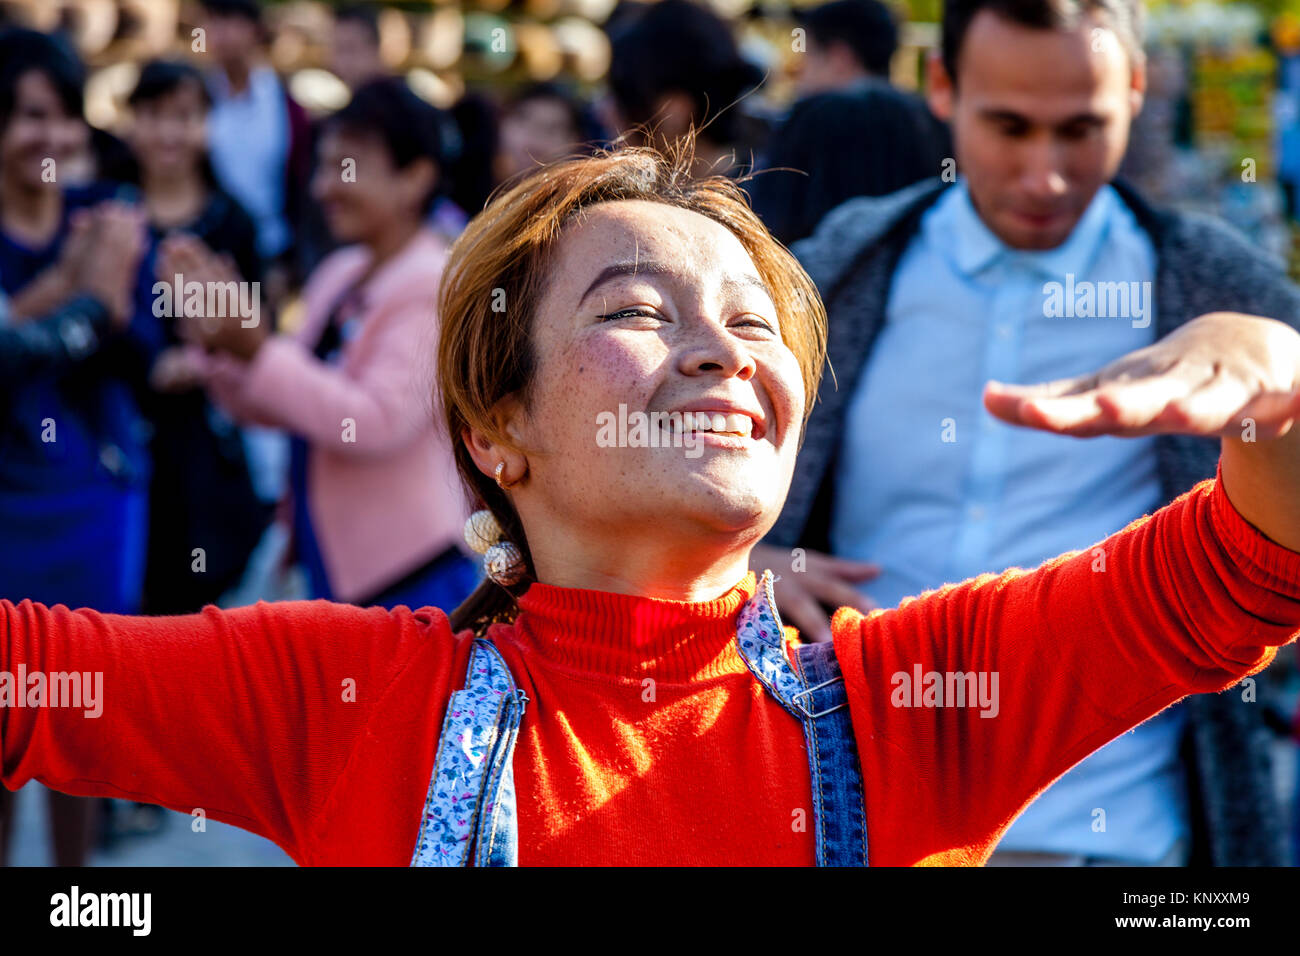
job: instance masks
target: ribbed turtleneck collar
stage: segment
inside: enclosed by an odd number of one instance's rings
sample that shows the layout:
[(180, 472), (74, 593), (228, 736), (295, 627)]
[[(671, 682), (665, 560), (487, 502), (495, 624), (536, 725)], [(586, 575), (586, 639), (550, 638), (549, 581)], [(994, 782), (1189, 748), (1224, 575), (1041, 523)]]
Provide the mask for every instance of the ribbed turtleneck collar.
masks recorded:
[(519, 600), (520, 613), (515, 623), (514, 639), (548, 661), (566, 669), (601, 677), (642, 680), (647, 677), (676, 684), (743, 672), (747, 669), (735, 649), (736, 619), (742, 607), (753, 597), (758, 583), (752, 571), (739, 584), (712, 601), (683, 602), (534, 583)]

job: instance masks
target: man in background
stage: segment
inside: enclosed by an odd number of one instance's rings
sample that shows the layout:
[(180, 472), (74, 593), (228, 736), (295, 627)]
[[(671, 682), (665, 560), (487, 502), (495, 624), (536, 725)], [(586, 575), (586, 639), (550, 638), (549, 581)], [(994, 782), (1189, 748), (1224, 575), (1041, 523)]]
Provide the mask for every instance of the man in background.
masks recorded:
[[(894, 605), (908, 595), (1010, 566), (1033, 567), (1066, 551), (1088, 548), (1216, 473), (1218, 443), (1182, 436), (1088, 441), (1004, 426), (982, 407), (983, 383), (1052, 381), (1090, 372), (1210, 311), (1231, 310), (1297, 320), (1300, 295), (1276, 264), (1233, 229), (1209, 217), (1155, 209), (1115, 178), (1146, 87), (1141, 6), (1134, 0), (949, 0), (944, 11), (942, 58), (931, 61), (930, 103), (954, 132), (955, 168), (886, 197), (851, 199), (828, 214), (811, 237), (792, 247), (820, 289), (829, 314), (829, 375), (813, 410), (785, 510), (753, 561), (783, 574), (776, 596), (787, 619), (811, 636), (829, 632), (820, 604)], [(1158, 715), (1094, 753), (1045, 791), (1009, 828), (991, 862), (1024, 865), (1285, 865), (1290, 858), (1273, 789), (1263, 703), (1238, 691), (1195, 697)], [(1108, 573), (1104, 549), (1094, 550), (1094, 571)]]
[(348, 4), (335, 9), (329, 56), (329, 69), (354, 92), (369, 81), (385, 77), (389, 73), (380, 56), (380, 36), (378, 12), (375, 7), (361, 4)]
[(832, 0), (832, 2), (795, 14), (797, 22), (806, 30), (804, 54), (797, 58), (796, 93), (800, 98), (818, 93), (849, 90), (872, 81), (887, 81), (890, 75), (890, 64), (898, 45), (898, 27), (890, 10), (878, 0)]

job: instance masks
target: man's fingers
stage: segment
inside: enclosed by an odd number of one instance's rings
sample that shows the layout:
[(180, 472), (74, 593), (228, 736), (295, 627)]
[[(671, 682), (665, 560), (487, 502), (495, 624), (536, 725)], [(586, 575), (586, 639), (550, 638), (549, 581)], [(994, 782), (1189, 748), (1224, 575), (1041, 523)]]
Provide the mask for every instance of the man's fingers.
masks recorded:
[(1057, 380), (1045, 383), (1025, 385), (1009, 384), (991, 380), (985, 384), (984, 403), (987, 410), (996, 417), (1009, 423), (1019, 425), (1031, 425), (1023, 416), (1023, 410), (1026, 402), (1032, 399), (1047, 398), (1079, 393), (1090, 388), (1095, 384), (1097, 376), (1093, 374)]
[(843, 606), (853, 607), (865, 613), (875, 609), (877, 605), (847, 582), (835, 576), (819, 576), (806, 577), (807, 588), (822, 604), (837, 608)]
[(879, 565), (869, 562), (836, 557), (811, 551), (808, 555), (809, 561), (809, 573), (832, 576), (850, 582), (860, 582), (872, 580), (880, 575), (881, 569)]
[(1100, 383), (1096, 388), (1076, 394), (1027, 399), (1019, 409), (1024, 423), (1045, 430), (1082, 437), (1106, 434), (1138, 434), (1152, 425), (1172, 402), (1190, 395), (1198, 386), (1185, 375), (1167, 373), (1128, 381), (1112, 381)]
[(1108, 424), (1121, 429), (1144, 428), (1158, 419), (1171, 403), (1187, 398), (1197, 390), (1197, 383), (1174, 372), (1133, 381), (1105, 383), (1096, 391), (1096, 399), (1105, 416)]

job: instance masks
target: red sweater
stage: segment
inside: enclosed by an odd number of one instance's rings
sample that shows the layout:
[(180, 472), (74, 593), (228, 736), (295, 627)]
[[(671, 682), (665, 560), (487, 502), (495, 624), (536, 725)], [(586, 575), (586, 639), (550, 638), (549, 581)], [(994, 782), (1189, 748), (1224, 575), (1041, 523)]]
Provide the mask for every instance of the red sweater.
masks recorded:
[[(1093, 750), (1187, 694), (1221, 690), (1262, 669), (1300, 629), (1300, 556), (1269, 541), (1240, 517), (1216, 482), (1209, 482), (1103, 542), (1105, 571), (1092, 549), (1057, 559), (1032, 572), (1016, 570), (943, 588), (866, 617), (845, 608), (834, 616), (834, 642), (845, 676), (864, 775), (871, 862), (876, 865), (983, 863), (1005, 829), (1035, 795)], [(153, 619), (0, 602), (0, 672), (103, 672), (102, 717), (60, 707), (0, 707), (0, 780), (12, 790), (35, 778), (60, 791), (145, 801), (235, 824), (271, 838), (301, 864), (409, 864), (447, 700), (463, 680), (469, 643), (438, 609), (385, 611), (319, 602), (284, 603)], [(715, 601), (691, 604), (535, 584), (514, 626), (497, 625), (492, 634), (529, 700), (515, 759), (521, 864), (812, 864), (815, 858), (803, 729), (752, 678), (734, 649), (734, 618), (755, 587), (753, 574)], [(901, 706), (898, 674), (913, 675), (919, 670), (997, 672), (998, 714), (983, 718), (980, 708)]]

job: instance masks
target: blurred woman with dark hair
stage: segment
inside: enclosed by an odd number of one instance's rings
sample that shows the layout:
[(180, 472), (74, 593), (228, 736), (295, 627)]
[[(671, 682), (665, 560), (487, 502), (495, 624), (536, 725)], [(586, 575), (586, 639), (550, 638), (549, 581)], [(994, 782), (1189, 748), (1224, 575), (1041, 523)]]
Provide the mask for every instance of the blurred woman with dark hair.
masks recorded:
[[(190, 322), (191, 336), (211, 352), (203, 371), (213, 397), (239, 419), (283, 428), (293, 435), (290, 473), (293, 538), (299, 561), (307, 572), (312, 596), (354, 603), (456, 606), (478, 583), (478, 570), (459, 545), (465, 512), (449, 441), (435, 429), (429, 415), (430, 373), (428, 360), (436, 327), (436, 299), (447, 243), (427, 226), (427, 215), (441, 192), (442, 140), (438, 114), (398, 80), (385, 78), (363, 86), (324, 126), (313, 190), (335, 239), (348, 245), (324, 259), (304, 287), (304, 318), (296, 335), (269, 336), (265, 324)], [(167, 242), (166, 258), (178, 273), (222, 279), (228, 274), (216, 257), (183, 236)]]
[[(211, 405), (188, 361), (174, 319), (163, 317), (167, 347), (155, 362), (143, 407), (152, 424), (155, 476), (150, 496), (150, 524), (143, 611), (158, 614), (193, 612), (216, 600), (236, 583), (271, 514), (254, 490), (238, 428)], [(244, 283), (260, 283), (262, 272), (254, 223), (238, 203), (218, 185), (208, 159), (206, 117), (211, 102), (200, 72), (184, 62), (153, 61), (144, 66), (128, 101), (132, 113), (129, 140), (135, 161), (129, 175), (139, 185), (153, 240), (160, 243), (171, 235), (184, 234), (203, 244), (209, 253), (227, 257)], [(161, 263), (156, 279), (170, 286), (174, 279)], [(201, 572), (195, 571), (193, 549), (202, 548)]]
[[(14, 28), (0, 35), (0, 285), (1, 367), (0, 384), (0, 596), (42, 595), (46, 603), (95, 604), (130, 614), (140, 611), (150, 460), (134, 391), (156, 348), (150, 316), (140, 311), (141, 289), (147, 294), (147, 269), (137, 268), (144, 244), (143, 224), (126, 191), (107, 186), (72, 187), (66, 175), (85, 141), (82, 65), (63, 43), (38, 32)], [(65, 866), (84, 864), (93, 831), (93, 803), (51, 794), (50, 807), (55, 863)], [(13, 797), (0, 787), (0, 863), (5, 858)]]

